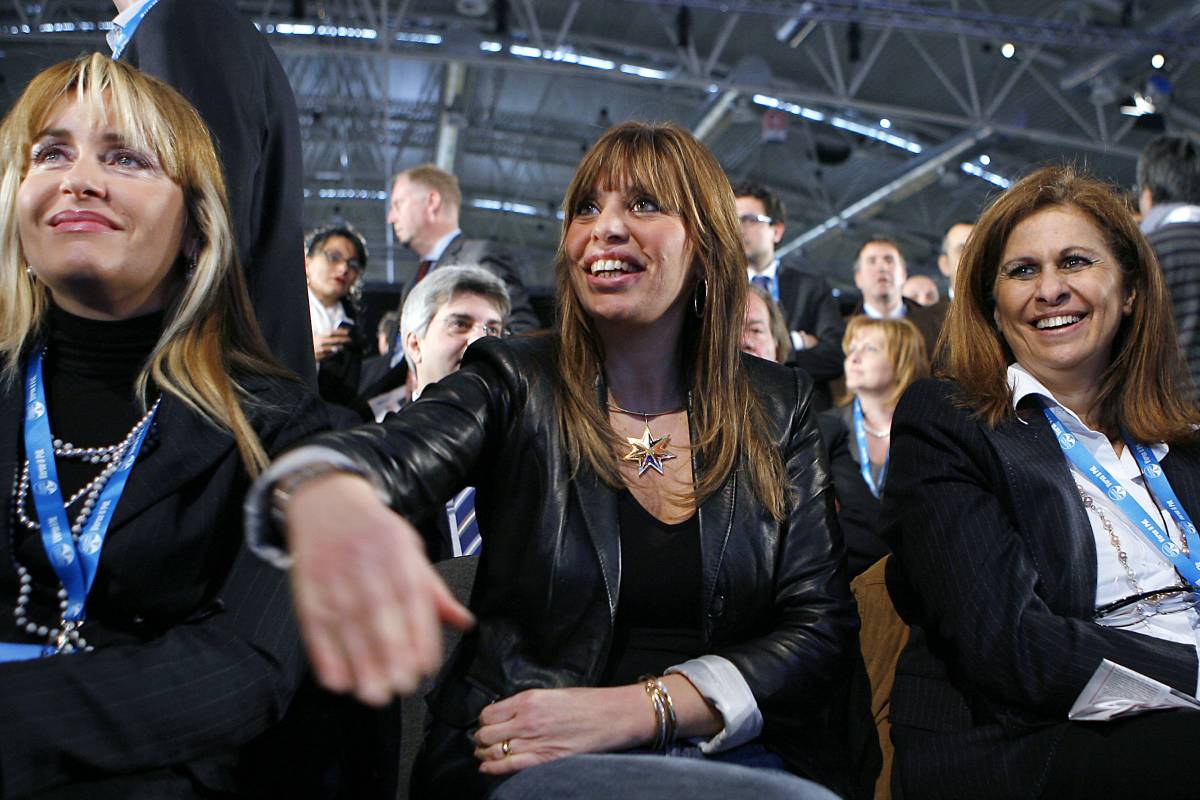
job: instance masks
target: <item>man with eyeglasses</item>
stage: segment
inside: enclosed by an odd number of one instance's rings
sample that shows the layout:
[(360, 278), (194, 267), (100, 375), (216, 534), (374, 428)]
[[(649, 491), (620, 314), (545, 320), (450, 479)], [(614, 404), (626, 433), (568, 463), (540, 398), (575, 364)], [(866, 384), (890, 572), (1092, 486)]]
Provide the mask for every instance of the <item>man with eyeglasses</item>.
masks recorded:
[(795, 264), (782, 264), (774, 252), (785, 231), (785, 207), (776, 193), (759, 184), (746, 182), (735, 186), (734, 190), (750, 282), (763, 288), (782, 308), (794, 350), (790, 363), (806, 370), (816, 382), (813, 402), (818, 411), (832, 406), (829, 382), (842, 376), (843, 360), (841, 349), (843, 325), (836, 301), (827, 282), (821, 278), (804, 272)]
[[(501, 336), (511, 309), (507, 288), (493, 273), (477, 265), (443, 267), (431, 273), (415, 287), (405, 300), (401, 314), (400, 333), (405, 358), (408, 363), (413, 402), (419, 400), (429, 386), (459, 369), (465, 351), (471, 343), (484, 336)], [(442, 535), (424, 538), (427, 543), (436, 541), (445, 546), (443, 552), (429, 552), (430, 561), (478, 553), (482, 540), (474, 516), (474, 488), (468, 487), (446, 505), (445, 513), (439, 512), (422, 524), (436, 526)]]

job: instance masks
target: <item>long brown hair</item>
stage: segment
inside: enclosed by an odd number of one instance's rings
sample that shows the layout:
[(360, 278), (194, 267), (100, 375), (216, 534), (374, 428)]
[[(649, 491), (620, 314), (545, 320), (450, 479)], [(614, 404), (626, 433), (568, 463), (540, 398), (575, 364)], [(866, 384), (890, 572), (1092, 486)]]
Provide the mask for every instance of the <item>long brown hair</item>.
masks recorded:
[(1124, 427), (1136, 440), (1147, 442), (1194, 440), (1193, 425), (1200, 420), (1190, 401), (1191, 389), (1178, 344), (1172, 309), (1160, 264), (1114, 188), (1064, 165), (1038, 169), (1012, 186), (983, 213), (968, 239), (955, 277), (955, 296), (937, 346), (939, 373), (959, 382), (959, 400), (993, 426), (1013, 416), (1012, 395), (1005, 368), (1016, 359), (994, 323), (994, 288), (1004, 248), (1016, 225), (1045, 208), (1066, 207), (1079, 210), (1095, 224), (1118, 262), (1124, 291), (1136, 293), (1131, 314), (1122, 318), (1114, 339), (1110, 364), (1101, 376), (1097, 405), (1099, 425), (1110, 436)]
[(99, 123), (112, 124), (133, 147), (154, 154), (165, 175), (182, 189), (187, 219), (183, 250), (195, 259), (190, 277), (182, 278), (189, 259), (182, 252), (175, 269), (181, 271), (180, 290), (169, 302), (164, 330), (136, 384), (138, 400), (146, 405), (149, 380), (234, 436), (245, 467), (254, 475), (268, 463), (266, 454), (241, 405), (252, 400), (233, 376), (254, 374), (285, 378), (290, 374), (274, 363), (257, 326), (241, 269), (237, 263), (221, 166), (204, 122), (189, 103), (168, 85), (98, 53), (54, 65), (34, 77), (0, 126), (0, 366), (0, 381), (8, 385), (20, 380), (20, 361), (29, 344), (40, 335), (50, 298), (45, 285), (29, 276), (17, 226), (16, 197), (29, 165), (33, 138), (62, 103), (79, 102)]
[(568, 272), (574, 268), (565, 250), (565, 237), (580, 204), (598, 186), (644, 189), (666, 211), (679, 215), (693, 250), (700, 316), (687, 315), (681, 340), (684, 375), (690, 379), (692, 421), (697, 434), (695, 445), (702, 465), (689, 497), (698, 503), (721, 487), (741, 456), (748, 467), (756, 496), (772, 516), (782, 521), (786, 514), (786, 475), (780, 454), (767, 434), (766, 416), (741, 365), (740, 338), (746, 291), (746, 267), (733, 193), (726, 175), (710, 152), (683, 129), (673, 124), (654, 125), (630, 122), (609, 129), (585, 155), (564, 197), (563, 236), (555, 263), (560, 334), (558, 412), (572, 466), (576, 472), (585, 460), (610, 487), (622, 488), (616, 452), (620, 442), (597, 398), (595, 386), (603, 371), (604, 348), (591, 319), (576, 296)]

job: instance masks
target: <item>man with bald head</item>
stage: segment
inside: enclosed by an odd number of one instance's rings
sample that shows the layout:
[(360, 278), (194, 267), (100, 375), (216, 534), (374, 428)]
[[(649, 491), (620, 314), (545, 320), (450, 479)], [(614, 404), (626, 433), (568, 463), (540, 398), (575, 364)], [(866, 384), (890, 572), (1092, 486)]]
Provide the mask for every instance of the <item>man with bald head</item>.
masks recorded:
[(938, 304), (941, 298), (939, 289), (935, 281), (927, 275), (918, 274), (909, 276), (902, 286), (902, 296), (918, 303), (923, 306), (934, 306)]
[(938, 257), (938, 263), (939, 271), (949, 280), (949, 298), (954, 299), (954, 281), (960, 259), (968, 238), (972, 231), (974, 226), (973, 222), (959, 221), (950, 226), (943, 237), (941, 252)]

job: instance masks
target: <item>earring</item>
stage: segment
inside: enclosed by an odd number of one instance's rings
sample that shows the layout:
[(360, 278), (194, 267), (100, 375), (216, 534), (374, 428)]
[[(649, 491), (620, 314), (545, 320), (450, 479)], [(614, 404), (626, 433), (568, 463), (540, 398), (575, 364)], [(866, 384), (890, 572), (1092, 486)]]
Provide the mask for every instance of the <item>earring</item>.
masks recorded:
[(26, 270), (27, 276), (32, 280), (36, 280), (36, 276), (33, 269), (31, 265), (27, 265)]
[(707, 298), (708, 289), (706, 277), (701, 282), (697, 283), (693, 298), (693, 309), (696, 317), (701, 318)]
[(197, 261), (195, 257), (192, 257), (185, 272), (185, 282), (190, 282), (192, 279), (195, 273), (197, 265)]

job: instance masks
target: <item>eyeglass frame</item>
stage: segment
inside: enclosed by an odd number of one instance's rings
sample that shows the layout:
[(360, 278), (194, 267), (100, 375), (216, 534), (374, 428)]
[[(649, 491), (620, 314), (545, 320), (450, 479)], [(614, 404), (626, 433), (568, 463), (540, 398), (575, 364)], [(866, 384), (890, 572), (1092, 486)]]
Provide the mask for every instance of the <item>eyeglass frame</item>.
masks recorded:
[(770, 225), (776, 222), (769, 216), (761, 214), (742, 214), (738, 216), (739, 224), (745, 225), (753, 223)]
[(353, 270), (358, 275), (362, 275), (364, 271), (364, 265), (355, 258), (342, 255), (338, 250), (332, 250), (326, 249), (319, 252), (330, 264), (344, 263), (349, 270)]
[[(1135, 624), (1155, 616), (1162, 616), (1200, 607), (1200, 590), (1185, 586), (1175, 586), (1146, 591), (1119, 599), (1094, 608), (1093, 620), (1100, 625), (1105, 618), (1115, 618), (1120, 613), (1128, 613), (1132, 616), (1129, 625)], [(1174, 595), (1193, 597), (1193, 603), (1182, 603), (1177, 607), (1162, 611), (1157, 610), (1147, 614), (1140, 613), (1136, 610), (1148, 601), (1152, 601), (1156, 610), (1163, 598)], [(1126, 627), (1127, 625), (1114, 625), (1108, 627)]]

